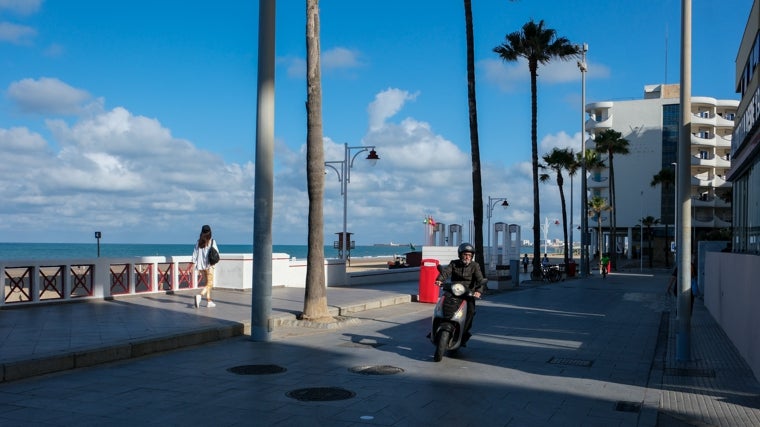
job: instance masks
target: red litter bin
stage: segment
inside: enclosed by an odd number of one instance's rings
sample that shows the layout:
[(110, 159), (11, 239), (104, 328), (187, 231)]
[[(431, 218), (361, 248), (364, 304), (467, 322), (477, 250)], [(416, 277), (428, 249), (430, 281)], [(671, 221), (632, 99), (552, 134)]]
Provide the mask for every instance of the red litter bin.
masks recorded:
[(435, 285), (435, 280), (439, 274), (438, 268), (439, 262), (435, 259), (422, 259), (420, 266), (419, 291), (418, 302), (433, 303), (437, 302), (439, 294), (439, 287)]
[(567, 276), (570, 277), (574, 277), (576, 273), (576, 265), (575, 261), (571, 259), (571, 260), (568, 261)]

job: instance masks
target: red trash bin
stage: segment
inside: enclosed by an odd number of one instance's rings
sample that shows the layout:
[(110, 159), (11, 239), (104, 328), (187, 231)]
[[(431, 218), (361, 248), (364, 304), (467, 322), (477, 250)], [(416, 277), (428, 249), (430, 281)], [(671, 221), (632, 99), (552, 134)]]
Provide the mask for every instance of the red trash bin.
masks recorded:
[(567, 276), (570, 277), (574, 277), (576, 273), (576, 265), (575, 261), (571, 259), (571, 260), (568, 261)]
[(438, 286), (435, 285), (435, 280), (439, 274), (438, 268), (439, 262), (435, 259), (422, 259), (420, 266), (419, 291), (418, 302), (433, 303), (437, 302), (440, 290)]

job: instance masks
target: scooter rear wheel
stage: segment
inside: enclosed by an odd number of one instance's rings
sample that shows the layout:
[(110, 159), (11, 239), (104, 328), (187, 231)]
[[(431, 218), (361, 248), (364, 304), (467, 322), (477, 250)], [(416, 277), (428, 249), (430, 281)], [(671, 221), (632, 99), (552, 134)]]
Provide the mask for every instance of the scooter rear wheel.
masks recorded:
[(444, 355), (448, 346), (450, 339), (450, 331), (444, 329), (439, 332), (436, 342), (436, 349), (434, 357), (434, 362), (440, 362)]

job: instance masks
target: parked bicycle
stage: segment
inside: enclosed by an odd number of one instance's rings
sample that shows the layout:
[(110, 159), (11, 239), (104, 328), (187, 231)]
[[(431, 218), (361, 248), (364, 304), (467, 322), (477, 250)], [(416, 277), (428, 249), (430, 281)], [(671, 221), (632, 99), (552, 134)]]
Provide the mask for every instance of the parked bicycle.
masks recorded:
[(557, 282), (561, 280), (562, 274), (558, 265), (545, 265), (541, 267), (541, 275), (542, 281), (549, 282)]

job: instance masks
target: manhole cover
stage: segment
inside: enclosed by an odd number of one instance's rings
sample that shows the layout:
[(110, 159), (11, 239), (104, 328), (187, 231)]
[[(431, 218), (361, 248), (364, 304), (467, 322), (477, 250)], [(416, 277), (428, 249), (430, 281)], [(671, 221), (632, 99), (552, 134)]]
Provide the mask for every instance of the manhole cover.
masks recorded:
[(405, 371), (401, 368), (387, 365), (377, 365), (373, 366), (360, 366), (349, 368), (350, 372), (366, 375), (391, 375), (401, 373)]
[(641, 408), (641, 403), (637, 402), (618, 401), (615, 406), (615, 410), (621, 412), (627, 412), (636, 413), (640, 412)]
[(235, 374), (242, 375), (263, 375), (281, 373), (286, 371), (286, 369), (277, 365), (273, 365), (245, 365), (228, 368), (227, 371)]
[(666, 368), (663, 373), (667, 376), (694, 377), (704, 377), (711, 378), (715, 377), (715, 371), (712, 369), (686, 368)]
[(593, 363), (593, 360), (576, 359), (566, 358), (559, 358), (553, 357), (546, 363), (574, 366), (591, 367)]
[(351, 391), (337, 387), (318, 387), (316, 388), (309, 388), (299, 389), (287, 392), (285, 396), (301, 401), (327, 401), (344, 400), (349, 399), (355, 396), (355, 393)]

